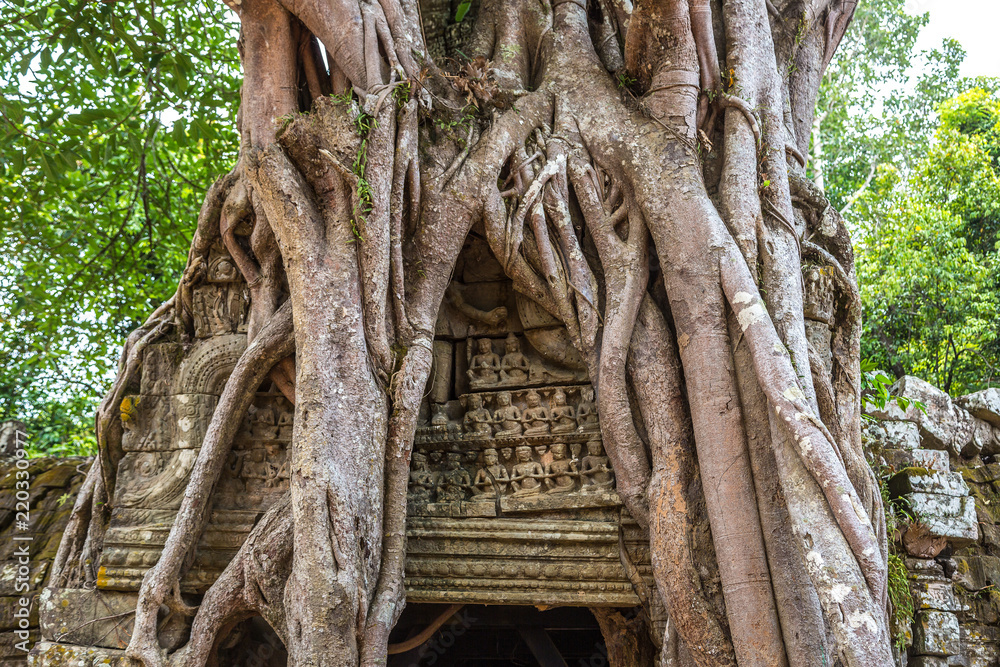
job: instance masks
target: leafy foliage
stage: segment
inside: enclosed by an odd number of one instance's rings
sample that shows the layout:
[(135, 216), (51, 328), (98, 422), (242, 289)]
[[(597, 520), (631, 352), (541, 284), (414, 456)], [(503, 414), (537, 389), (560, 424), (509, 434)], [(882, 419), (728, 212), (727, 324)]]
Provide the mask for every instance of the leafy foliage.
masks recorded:
[(230, 170), (236, 156), (235, 115), (239, 94), (236, 24), (222, 3), (204, 1), (143, 4), (93, 2), (89, 0), (4, 0), (0, 5), (0, 24), (6, 38), (0, 45), (0, 250), (6, 260), (0, 268), (0, 356), (7, 361), (0, 370), (0, 419), (19, 418), (27, 422), (37, 447), (50, 451), (76, 451), (93, 443), (89, 435), (95, 401), (109, 382), (123, 338), (172, 292), (182, 269), (203, 194), (217, 174)]
[(861, 382), (862, 395), (861, 399), (864, 410), (863, 417), (871, 421), (878, 421), (867, 413), (869, 407), (879, 411), (884, 411), (890, 403), (896, 403), (901, 410), (905, 412), (911, 404), (923, 411), (927, 408), (922, 402), (900, 395), (892, 394), (890, 390), (893, 380), (878, 368), (876, 363), (867, 359), (862, 361), (861, 366), (862, 375)]
[(921, 376), (946, 391), (958, 393), (995, 383), (1000, 355), (1000, 285), (995, 274), (998, 266), (997, 236), (1000, 231), (1000, 174), (993, 154), (1000, 154), (1000, 105), (995, 82), (970, 82), (967, 90), (941, 105), (941, 122), (928, 153), (913, 164), (908, 178), (894, 165), (880, 164), (870, 189), (858, 199), (855, 209), (857, 264), (865, 313), (863, 354), (899, 375), (909, 373)]
[(840, 209), (853, 231), (864, 312), (863, 355), (895, 375), (916, 374), (952, 394), (993, 384), (1000, 359), (1000, 285), (994, 275), (999, 259), (996, 247), (1000, 225), (1000, 105), (996, 80), (960, 80), (957, 70), (965, 54), (957, 43), (947, 39), (938, 50), (916, 53), (913, 46), (928, 17), (906, 15), (903, 0), (875, 0), (861, 5), (821, 87), (810, 160), (813, 177), (820, 181), (833, 205)]
[(913, 52), (919, 32), (928, 20), (928, 15), (910, 16), (904, 12), (905, 0), (872, 0), (858, 5), (853, 21), (824, 78), (816, 108), (809, 173), (825, 191), (833, 205), (842, 210), (871, 182), (880, 164), (910, 165), (927, 152), (934, 129), (934, 111), (937, 105), (957, 92), (958, 68), (965, 54), (955, 40), (946, 40), (940, 49), (921, 53)]

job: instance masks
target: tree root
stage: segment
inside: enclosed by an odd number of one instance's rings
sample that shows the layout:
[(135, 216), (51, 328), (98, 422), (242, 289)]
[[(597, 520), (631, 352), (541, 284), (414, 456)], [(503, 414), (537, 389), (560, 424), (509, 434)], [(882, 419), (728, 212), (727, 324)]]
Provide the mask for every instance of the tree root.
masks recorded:
[(255, 526), (237, 554), (204, 596), (193, 623), (189, 642), (169, 656), (166, 667), (185, 667), (207, 664), (216, 646), (225, 639), (228, 629), (238, 622), (256, 614), (262, 616), (283, 640), (287, 635), (282, 592), (291, 570), (293, 526), (290, 509), (290, 496), (286, 494), (269, 509)]
[(680, 375), (680, 363), (673, 345), (673, 333), (650, 297), (645, 296), (633, 331), (628, 363), (629, 378), (634, 387), (653, 456), (653, 470), (649, 488), (649, 503), (651, 511), (650, 540), (654, 576), (672, 622), (688, 651), (698, 665), (737, 665), (732, 645), (710, 602), (704, 596), (698, 566), (706, 557), (695, 551), (693, 513), (689, 508), (694, 480), (697, 474), (693, 440)]
[[(829, 659), (817, 602), (848, 665), (875, 664), (884, 658), (884, 538), (859, 453), (855, 319), (834, 334), (834, 373), (796, 377), (809, 358), (801, 312), (800, 252), (831, 255), (847, 294), (854, 278), (840, 235), (817, 250), (800, 242), (791, 196), (808, 189), (788, 174), (782, 103), (765, 7), (739, 0), (724, 4), (727, 53), (744, 99), (721, 93), (715, 108), (729, 108), (719, 186), (723, 218), (705, 187), (709, 168), (693, 150), (698, 129), (711, 126), (707, 90), (722, 90), (710, 2), (683, 0), (637, 5), (615, 1), (543, 3), (539, 10), (517, 0), (483, 2), (471, 51), (493, 61), (490, 79), (517, 108), (471, 124), (464, 144), (420, 124), (417, 112), (429, 89), (396, 111), (397, 76), (416, 88), (435, 78), (414, 0), (244, 0), (239, 4), (246, 75), (240, 125), (244, 148), (239, 168), (213, 185), (203, 208), (185, 275), (174, 299), (128, 341), (119, 379), (98, 414), (101, 457), (90, 472), (53, 574), (64, 582), (100, 548), (120, 439), (117, 408), (147, 346), (175, 323), (184, 341), (191, 335), (192, 290), (205, 273), (207, 249), (220, 236), (248, 282), (252, 310), (248, 347), (224, 390), (160, 561), (144, 578), (129, 655), (152, 667), (206, 664), (232, 626), (253, 614), (265, 616), (299, 665), (384, 665), (389, 632), (403, 609), (407, 480), (417, 415), (430, 368), (435, 321), (465, 238), (481, 219), (491, 248), (516, 289), (562, 321), (596, 388), (603, 437), (625, 506), (650, 538), (656, 585), (684, 647), (677, 660), (704, 665), (795, 665)], [(210, 495), (238, 423), (267, 373), (296, 407), (289, 497), (270, 509), (231, 564), (201, 602), (187, 646), (167, 657), (155, 635), (161, 604), (172, 614), (189, 614), (178, 585), (211, 510)], [(325, 96), (351, 87), (378, 122), (360, 142), (346, 106)], [(623, 61), (645, 92), (642, 112), (627, 107), (606, 67)], [(596, 612), (614, 650), (631, 645), (638, 628), (613, 612)], [(700, 513), (704, 501), (730, 624), (709, 589), (713, 554)], [(273, 120), (294, 113), (311, 98), (315, 109), (307, 121), (297, 116), (275, 136)], [(848, 11), (829, 20), (833, 42)], [(459, 96), (449, 88), (434, 99), (447, 105)], [(788, 229), (764, 228), (765, 212)], [(368, 161), (368, 175), (357, 174), (358, 155)], [(756, 284), (767, 287), (766, 309)]]
[(255, 390), (276, 363), (288, 355), (293, 349), (291, 304), (287, 301), (242, 355), (226, 384), (206, 433), (180, 507), (158, 562), (144, 577), (140, 590), (133, 633), (127, 652), (127, 656), (143, 661), (144, 667), (163, 667), (164, 655), (157, 638), (157, 618), (160, 606), (176, 587), (184, 568), (193, 556), (193, 549), (210, 517), (211, 495), (243, 416), (251, 404)]
[(608, 651), (607, 660), (610, 667), (644, 667), (654, 663), (654, 648), (648, 637), (649, 630), (642, 616), (627, 619), (617, 609), (602, 607), (591, 607), (591, 611), (598, 623)]

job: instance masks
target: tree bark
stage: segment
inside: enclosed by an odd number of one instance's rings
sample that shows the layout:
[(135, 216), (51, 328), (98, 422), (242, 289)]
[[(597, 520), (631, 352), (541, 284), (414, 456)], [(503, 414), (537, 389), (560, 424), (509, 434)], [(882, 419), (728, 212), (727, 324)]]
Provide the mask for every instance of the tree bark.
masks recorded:
[[(216, 646), (238, 620), (259, 613), (283, 639), (293, 665), (385, 665), (389, 633), (403, 609), (407, 480), (417, 416), (429, 376), (436, 320), (463, 244), (472, 230), (482, 234), (519, 295), (532, 300), (562, 323), (595, 388), (603, 438), (623, 503), (649, 539), (657, 595), (669, 612), (672, 637), (660, 658), (700, 665), (889, 665), (885, 538), (881, 502), (860, 448), (856, 287), (846, 230), (801, 172), (820, 77), (853, 13), (853, 4), (832, 0), (642, 0), (636, 5), (618, 0), (483, 0), (466, 50), (477, 62), (445, 73), (429, 54), (416, 1), (243, 0), (232, 5), (242, 23), (240, 46), (245, 76), (240, 114), (241, 152), (238, 166), (209, 191), (178, 293), (128, 340), (118, 380), (97, 415), (100, 458), (77, 505), (56, 572), (66, 582), (94, 579), (86, 566), (100, 549), (110, 493), (120, 452), (118, 407), (126, 386), (140, 373), (143, 347), (164, 336), (191, 337), (191, 290), (202, 280), (208, 248), (218, 239), (228, 248), (249, 286), (249, 347), (224, 391), (160, 563), (145, 577), (129, 653), (147, 666), (211, 664)], [(269, 375), (295, 405), (288, 498), (272, 507), (195, 611), (176, 592), (186, 561), (200, 536), (227, 444), (261, 380)], [(832, 373), (811, 358), (804, 327), (801, 266), (805, 252), (837, 268), (838, 310)], [(616, 664), (647, 664), (637, 625), (597, 610)], [(190, 643), (168, 655), (156, 638), (161, 603), (173, 613), (196, 613)], [(832, 221), (837, 233), (805, 240), (807, 230)], [(237, 224), (253, 227), (248, 245), (234, 236)], [(721, 601), (706, 585), (717, 571)]]

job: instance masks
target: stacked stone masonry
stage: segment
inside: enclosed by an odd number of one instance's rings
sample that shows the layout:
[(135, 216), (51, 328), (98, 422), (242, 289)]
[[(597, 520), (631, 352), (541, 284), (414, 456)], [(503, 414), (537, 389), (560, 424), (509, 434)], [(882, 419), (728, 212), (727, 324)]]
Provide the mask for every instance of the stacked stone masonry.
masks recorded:
[(985, 667), (1000, 664), (1000, 498), (1000, 464), (994, 459), (1000, 451), (1000, 390), (990, 389), (955, 399), (918, 378), (907, 376), (897, 381), (890, 392), (922, 403), (909, 403), (905, 410), (893, 401), (884, 410), (872, 410), (869, 415), (877, 420), (865, 426), (866, 443), (875, 460), (881, 460), (891, 495), (905, 500), (903, 506), (913, 519), (901, 525), (897, 543), (903, 553), (914, 603), (914, 621), (899, 662), (905, 667)]
[[(76, 496), (91, 460), (80, 457), (33, 459), (25, 471), (28, 475), (27, 527), (18, 524), (18, 512), (23, 511), (24, 506), (19, 507), (16, 493), (17, 469), (13, 456), (3, 456), (0, 460), (0, 667), (26, 666), (27, 654), (16, 646), (23, 641), (14, 631), (25, 629), (16, 615), (20, 607), (19, 598), (32, 598), (28, 620), (28, 646), (34, 645), (40, 638), (38, 597), (42, 592)], [(27, 564), (19, 553), (26, 546)]]

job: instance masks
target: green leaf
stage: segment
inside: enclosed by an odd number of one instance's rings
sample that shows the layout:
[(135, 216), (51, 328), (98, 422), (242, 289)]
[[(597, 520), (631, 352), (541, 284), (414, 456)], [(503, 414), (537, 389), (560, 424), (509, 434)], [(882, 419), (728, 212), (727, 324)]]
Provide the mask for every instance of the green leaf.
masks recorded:
[(83, 111), (77, 114), (71, 114), (66, 119), (71, 123), (79, 125), (89, 125), (97, 121), (114, 117), (114, 112), (106, 109), (94, 109)]

